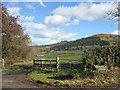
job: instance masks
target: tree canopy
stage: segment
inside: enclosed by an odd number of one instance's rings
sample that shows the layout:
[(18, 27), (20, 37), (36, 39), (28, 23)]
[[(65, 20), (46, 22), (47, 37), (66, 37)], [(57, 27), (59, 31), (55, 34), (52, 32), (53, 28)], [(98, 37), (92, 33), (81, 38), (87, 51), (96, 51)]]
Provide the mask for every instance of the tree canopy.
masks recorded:
[(24, 32), (24, 30), (22, 26), (18, 23), (18, 17), (14, 17), (9, 15), (7, 9), (8, 8), (2, 7), (2, 54), (4, 59), (6, 60), (6, 64), (10, 65), (17, 61), (24, 60), (26, 59), (31, 50), (29, 46), (27, 45), (30, 43), (30, 39), (29, 35), (24, 34), (23, 30)]

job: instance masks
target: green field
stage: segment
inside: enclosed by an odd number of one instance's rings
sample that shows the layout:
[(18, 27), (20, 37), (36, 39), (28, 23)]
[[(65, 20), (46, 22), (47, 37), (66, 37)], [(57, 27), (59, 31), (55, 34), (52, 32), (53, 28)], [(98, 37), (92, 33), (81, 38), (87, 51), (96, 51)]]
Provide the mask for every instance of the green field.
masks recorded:
[(45, 55), (42, 57), (38, 57), (35, 59), (39, 59), (43, 58), (49, 60), (55, 60), (57, 56), (58, 57), (59, 55), (60, 59), (72, 59), (77, 60), (75, 59), (80, 60), (83, 58), (81, 57), (82, 51), (78, 50), (72, 50), (60, 51), (56, 51), (52, 50), (48, 52), (42, 52), (38, 53), (41, 55)]

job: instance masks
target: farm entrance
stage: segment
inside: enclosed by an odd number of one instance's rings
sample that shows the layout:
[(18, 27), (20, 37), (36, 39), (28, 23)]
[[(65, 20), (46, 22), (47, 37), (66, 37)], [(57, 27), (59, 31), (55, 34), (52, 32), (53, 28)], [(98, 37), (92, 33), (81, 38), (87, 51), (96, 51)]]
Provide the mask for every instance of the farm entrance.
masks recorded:
[(81, 60), (77, 60), (63, 59), (59, 59), (59, 57), (57, 57), (56, 60), (35, 60), (37, 59), (33, 60), (33, 66), (36, 67), (41, 70), (45, 70), (53, 72), (72, 72), (75, 73), (80, 72), (84, 69), (82, 68), (83, 66), (83, 62), (82, 64)]

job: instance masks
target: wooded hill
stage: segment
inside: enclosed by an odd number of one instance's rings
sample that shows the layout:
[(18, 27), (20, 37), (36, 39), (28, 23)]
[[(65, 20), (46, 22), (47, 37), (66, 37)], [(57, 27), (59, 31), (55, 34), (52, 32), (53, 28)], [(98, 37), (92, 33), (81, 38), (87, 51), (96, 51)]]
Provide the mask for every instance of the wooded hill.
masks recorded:
[(62, 44), (60, 45), (52, 46), (51, 49), (54, 50), (75, 50), (78, 49), (76, 50), (80, 49), (81, 51), (82, 46), (94, 46), (99, 45), (97, 46), (111, 45), (117, 45), (118, 43), (118, 39), (120, 36), (120, 35), (106, 34), (97, 34), (89, 37), (78, 39), (74, 41), (70, 41)]

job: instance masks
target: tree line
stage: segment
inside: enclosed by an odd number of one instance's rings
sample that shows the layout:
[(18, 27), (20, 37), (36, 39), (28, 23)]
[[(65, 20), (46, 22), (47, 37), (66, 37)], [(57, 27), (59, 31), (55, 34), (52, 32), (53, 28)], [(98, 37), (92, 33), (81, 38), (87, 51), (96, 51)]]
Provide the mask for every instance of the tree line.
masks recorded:
[[(1, 33), (2, 37), (2, 58), (6, 59), (5, 60), (5, 66), (8, 66), (14, 64), (16, 62), (27, 60), (31, 59), (32, 61), (32, 57), (33, 57), (35, 53), (33, 51), (31, 47), (29, 47), (29, 45), (31, 42), (29, 35), (25, 34), (24, 35), (24, 30), (22, 26), (18, 23), (18, 20), (19, 16), (16, 17), (12, 16), (9, 15), (7, 8), (3, 7), (1, 8), (2, 12), (1, 11), (2, 15), (2, 25), (1, 23), (2, 29), (2, 35)], [(1, 4), (0, 4), (1, 7), (3, 5)]]

